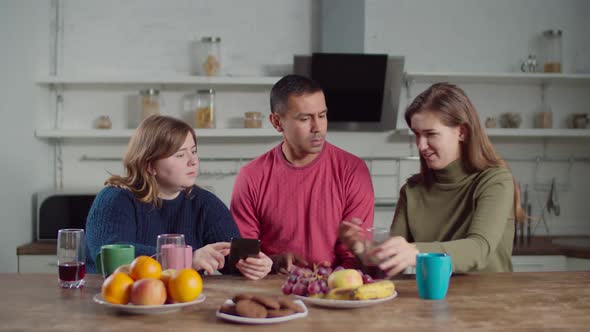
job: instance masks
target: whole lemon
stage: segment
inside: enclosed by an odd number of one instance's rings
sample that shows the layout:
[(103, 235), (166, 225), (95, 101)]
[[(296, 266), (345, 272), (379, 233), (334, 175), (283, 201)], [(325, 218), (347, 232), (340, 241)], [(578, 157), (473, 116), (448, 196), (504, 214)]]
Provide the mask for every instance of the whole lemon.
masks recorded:
[(130, 265), (130, 277), (137, 281), (141, 279), (160, 279), (161, 274), (162, 270), (160, 263), (156, 260), (148, 256), (139, 256), (134, 259)]
[(198, 272), (191, 268), (187, 268), (179, 271), (170, 277), (168, 284), (168, 294), (175, 302), (189, 302), (194, 300), (201, 294), (203, 285), (202, 279)]
[(129, 301), (131, 288), (134, 280), (126, 274), (121, 272), (117, 272), (109, 276), (103, 283), (101, 287), (101, 292), (102, 296), (107, 302), (115, 304), (127, 304)]

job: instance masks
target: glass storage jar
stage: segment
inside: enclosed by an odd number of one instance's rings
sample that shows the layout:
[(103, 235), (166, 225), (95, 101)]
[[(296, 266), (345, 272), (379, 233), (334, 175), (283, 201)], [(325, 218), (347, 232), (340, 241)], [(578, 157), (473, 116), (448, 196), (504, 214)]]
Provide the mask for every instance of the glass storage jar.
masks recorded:
[(203, 37), (201, 40), (201, 48), (200, 55), (198, 61), (200, 65), (200, 70), (202, 75), (207, 76), (218, 76), (220, 72), (221, 66), (221, 37)]
[(160, 115), (160, 105), (159, 90), (155, 89), (147, 89), (145, 90), (140, 90), (140, 103), (141, 117), (141, 121), (152, 115)]
[(545, 30), (542, 34), (543, 65), (544, 72), (549, 73), (560, 73), (562, 70), (562, 30)]
[(198, 90), (197, 92), (195, 105), (195, 128), (215, 128), (215, 91), (212, 89), (206, 89), (204, 90)]
[(244, 127), (247, 128), (261, 128), (262, 126), (262, 117), (261, 112), (245, 112), (244, 115)]

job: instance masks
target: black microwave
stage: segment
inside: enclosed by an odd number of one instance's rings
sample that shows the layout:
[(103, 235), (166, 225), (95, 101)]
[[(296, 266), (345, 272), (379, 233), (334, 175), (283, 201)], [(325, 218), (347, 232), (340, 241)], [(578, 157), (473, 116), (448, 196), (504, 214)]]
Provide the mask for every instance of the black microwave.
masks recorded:
[(60, 191), (50, 191), (46, 192), (37, 193), (36, 202), (37, 200), (36, 237), (36, 241), (53, 241), (57, 239), (58, 230), (65, 228), (80, 228), (85, 229), (86, 220), (89, 211), (96, 196), (97, 191), (78, 191), (74, 192)]

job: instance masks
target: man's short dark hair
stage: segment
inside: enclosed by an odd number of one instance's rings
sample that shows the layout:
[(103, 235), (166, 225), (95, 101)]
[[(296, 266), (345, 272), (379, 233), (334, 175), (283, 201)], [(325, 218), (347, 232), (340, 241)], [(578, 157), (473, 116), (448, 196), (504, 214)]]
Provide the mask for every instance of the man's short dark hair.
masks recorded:
[(309, 78), (299, 75), (292, 74), (283, 77), (272, 87), (270, 97), (271, 113), (285, 114), (287, 110), (287, 105), (289, 97), (294, 96), (300, 96), (306, 94), (311, 94), (322, 91), (321, 85), (315, 81)]

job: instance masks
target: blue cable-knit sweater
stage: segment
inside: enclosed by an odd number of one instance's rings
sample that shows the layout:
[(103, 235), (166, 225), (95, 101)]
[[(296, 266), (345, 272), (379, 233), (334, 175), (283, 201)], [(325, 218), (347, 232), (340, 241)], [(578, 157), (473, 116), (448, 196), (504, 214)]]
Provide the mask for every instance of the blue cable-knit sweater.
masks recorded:
[[(192, 246), (194, 251), (208, 244), (226, 241), (240, 237), (239, 231), (228, 209), (223, 202), (212, 193), (194, 185), (189, 195), (182, 191), (176, 198), (169, 200), (163, 200), (160, 209), (152, 204), (140, 202), (130, 190), (109, 186), (102, 189), (97, 195), (89, 212), (86, 225), (87, 250), (86, 265), (86, 272), (91, 273), (96, 272), (95, 265), (95, 259), (99, 252), (102, 245), (121, 243), (133, 244), (135, 248), (135, 256), (146, 255), (150, 256), (156, 254), (157, 235), (171, 233), (185, 235), (186, 244)], [(222, 271), (227, 271), (227, 265)]]

